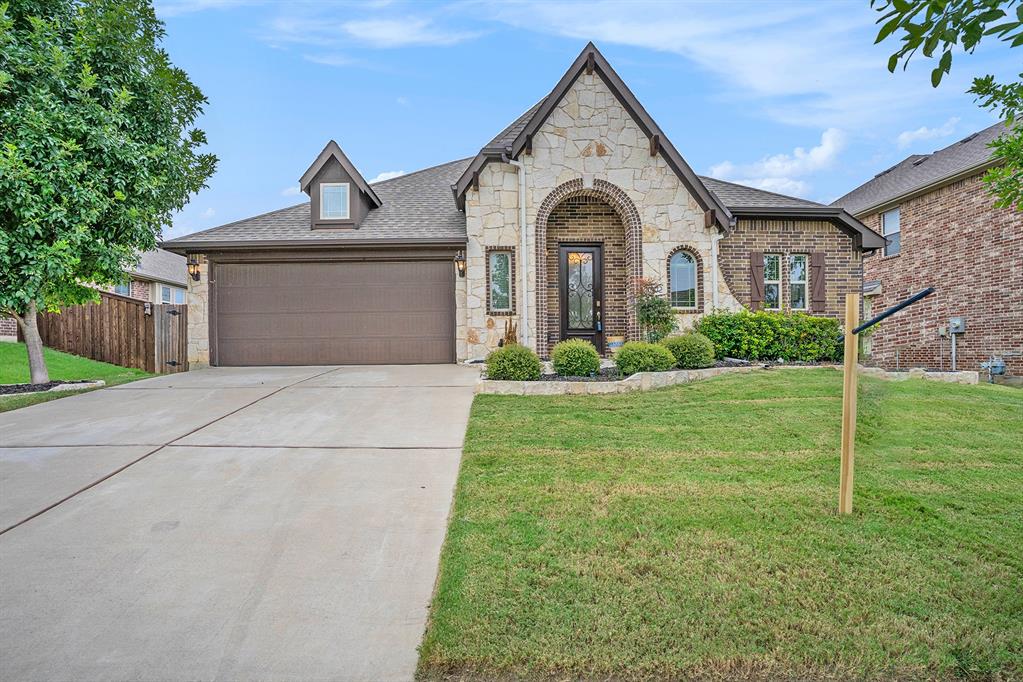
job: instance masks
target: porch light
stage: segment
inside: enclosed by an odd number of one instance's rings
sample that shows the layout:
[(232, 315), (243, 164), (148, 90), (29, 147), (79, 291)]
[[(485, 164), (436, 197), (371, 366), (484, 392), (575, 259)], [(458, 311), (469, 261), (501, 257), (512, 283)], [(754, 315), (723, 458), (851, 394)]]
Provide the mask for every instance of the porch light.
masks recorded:
[(459, 277), (464, 278), (466, 275), (466, 261), (465, 252), (460, 250), (456, 254), (454, 260), (455, 264)]
[(199, 281), (200, 277), (200, 266), (197, 257), (193, 254), (188, 257), (187, 265), (188, 273), (194, 281)]

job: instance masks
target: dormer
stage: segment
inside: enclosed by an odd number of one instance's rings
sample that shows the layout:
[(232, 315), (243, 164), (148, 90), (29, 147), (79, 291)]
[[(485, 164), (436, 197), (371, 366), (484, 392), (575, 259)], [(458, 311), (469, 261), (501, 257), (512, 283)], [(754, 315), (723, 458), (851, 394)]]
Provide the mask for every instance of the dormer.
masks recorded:
[(331, 139), (299, 181), (301, 188), (310, 198), (311, 229), (357, 229), (370, 211), (381, 206), (382, 202), (358, 170), (345, 155), (337, 143)]

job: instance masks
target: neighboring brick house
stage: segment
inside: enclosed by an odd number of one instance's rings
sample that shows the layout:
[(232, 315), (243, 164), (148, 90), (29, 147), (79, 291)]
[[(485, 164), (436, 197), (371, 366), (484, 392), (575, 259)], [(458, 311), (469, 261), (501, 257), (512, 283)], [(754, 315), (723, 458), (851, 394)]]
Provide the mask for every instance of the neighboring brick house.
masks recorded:
[(684, 328), (712, 309), (768, 308), (840, 316), (845, 294), (860, 289), (862, 254), (884, 246), (883, 238), (841, 209), (697, 176), (598, 50), (589, 43), (550, 93), (500, 133), (475, 156), (370, 185), (335, 142), (329, 143), (299, 181), (307, 202), (163, 243), (163, 247), (189, 256), (199, 267), (199, 279), (189, 282), (189, 361), (193, 365), (401, 363), (481, 360), (502, 341), (509, 321), (517, 327), (517, 340), (545, 356), (560, 338), (584, 338), (606, 354), (618, 340), (639, 338), (634, 298), (643, 279), (659, 282)]
[[(187, 286), (187, 270), (185, 257), (160, 249), (142, 253), (139, 263), (128, 271), (130, 281), (115, 287), (104, 287), (105, 290), (138, 299), (155, 303), (170, 303), (181, 304), (186, 302)], [(0, 317), (0, 339), (14, 340), (17, 335), (16, 319), (8, 317)]]
[(878, 326), (867, 342), (871, 362), (884, 367), (951, 369), (953, 349), (948, 331), (950, 317), (964, 317), (965, 332), (956, 336), (956, 369), (976, 370), (993, 355), (1004, 358), (1010, 374), (1023, 375), (1023, 214), (1016, 210), (995, 208), (981, 176), (993, 163), (988, 144), (1006, 129), (999, 123), (931, 154), (911, 156), (834, 202), (875, 230), (888, 235), (889, 245), (864, 261), (864, 291), (867, 310), (876, 313), (931, 285), (936, 293)]

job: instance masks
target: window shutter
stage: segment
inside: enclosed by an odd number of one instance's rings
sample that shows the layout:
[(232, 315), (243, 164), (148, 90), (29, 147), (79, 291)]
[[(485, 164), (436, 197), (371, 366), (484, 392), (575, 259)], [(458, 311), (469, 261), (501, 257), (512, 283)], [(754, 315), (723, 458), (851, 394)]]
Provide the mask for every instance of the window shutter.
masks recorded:
[(750, 306), (751, 310), (755, 311), (760, 309), (764, 300), (764, 253), (755, 251), (750, 253), (750, 269), (751, 297)]
[(825, 312), (826, 304), (826, 286), (825, 263), (825, 252), (813, 252), (811, 255), (810, 282), (812, 291), (811, 298), (812, 312), (817, 313), (821, 313)]

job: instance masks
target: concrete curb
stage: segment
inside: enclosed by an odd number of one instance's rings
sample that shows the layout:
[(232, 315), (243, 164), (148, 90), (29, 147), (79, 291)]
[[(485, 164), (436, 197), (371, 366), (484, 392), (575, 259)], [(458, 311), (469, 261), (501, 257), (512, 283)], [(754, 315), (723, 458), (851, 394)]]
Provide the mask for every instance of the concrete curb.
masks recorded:
[(10, 394), (6, 394), (1, 397), (32, 395), (40, 393), (53, 392), (64, 392), (81, 390), (101, 387), (105, 386), (105, 380), (97, 380), (92, 382), (72, 383), (62, 383), (46, 390), (22, 392)]

